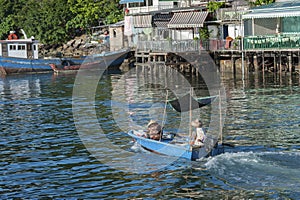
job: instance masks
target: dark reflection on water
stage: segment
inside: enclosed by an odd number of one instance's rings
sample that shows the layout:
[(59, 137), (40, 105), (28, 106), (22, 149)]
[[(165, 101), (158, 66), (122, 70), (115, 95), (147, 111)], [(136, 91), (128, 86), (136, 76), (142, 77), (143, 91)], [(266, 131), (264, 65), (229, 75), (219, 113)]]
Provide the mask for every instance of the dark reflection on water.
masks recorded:
[[(132, 149), (133, 143), (112, 120), (111, 102), (112, 90), (118, 94), (118, 89), (112, 87), (120, 78), (119, 74), (107, 75), (100, 81), (96, 101), (98, 119), (111, 141), (121, 147), (138, 155), (149, 155), (149, 161), (140, 160), (144, 164), (159, 170), (141, 174), (123, 172), (112, 168), (94, 158), (86, 149), (79, 138), (74, 125), (72, 110), (72, 92), (75, 75), (61, 76), (54, 76), (50, 74), (9, 76), (0, 79), (0, 159), (0, 199), (22, 198), (29, 199), (46, 197), (55, 198), (81, 198), (85, 199), (94, 198), (100, 199), (109, 198), (155, 198), (159, 199), (170, 198), (187, 198), (212, 199), (237, 198), (267, 199), (286, 198), (296, 199), (299, 197), (300, 179), (298, 171), (300, 151), (300, 133), (299, 126), (300, 100), (299, 77), (286, 77), (281, 78), (270, 75), (264, 78), (254, 75), (244, 81), (239, 77), (232, 77), (228, 74), (223, 74), (223, 79), (227, 94), (227, 110), (224, 131), (224, 140), (237, 146), (233, 149), (229, 148), (226, 154), (196, 162), (178, 160), (165, 167), (160, 168), (160, 163), (168, 158), (153, 155), (138, 149)], [(138, 112), (131, 115), (139, 120), (141, 126), (148, 121), (149, 113), (139, 106)], [(152, 88), (147, 91), (149, 100), (159, 97), (159, 88)], [(175, 113), (169, 121), (169, 128), (176, 124), (177, 117)], [(202, 112), (205, 123), (210, 118)], [(201, 84), (193, 86), (201, 90)]]

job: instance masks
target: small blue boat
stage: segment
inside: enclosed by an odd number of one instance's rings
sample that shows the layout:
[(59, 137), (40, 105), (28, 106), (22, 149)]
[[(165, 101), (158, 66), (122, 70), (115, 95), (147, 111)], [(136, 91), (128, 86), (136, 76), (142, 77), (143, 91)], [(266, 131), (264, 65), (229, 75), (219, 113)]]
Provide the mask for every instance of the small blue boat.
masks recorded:
[[(163, 132), (162, 136), (160, 140), (155, 140), (147, 138), (146, 134), (142, 131), (131, 130), (127, 133), (142, 147), (148, 151), (160, 154), (169, 156), (173, 156), (187, 159), (192, 160), (197, 160), (205, 157), (214, 156), (224, 153), (224, 146), (222, 143), (218, 143), (215, 139), (211, 139), (211, 143), (215, 144), (212, 149), (208, 149), (206, 145), (200, 146), (194, 146), (190, 145), (189, 138), (190, 136), (185, 138), (185, 140), (179, 139), (181, 140), (176, 140), (176, 134), (171, 134), (171, 136), (164, 132)], [(183, 112), (199, 108), (209, 104), (217, 98), (216, 96), (200, 98), (195, 100), (189, 93), (181, 98), (172, 100), (167, 102), (178, 112)]]
[(224, 153), (224, 145), (220, 143), (221, 144), (217, 143), (210, 151), (207, 151), (204, 146), (202, 147), (196, 147), (190, 146), (188, 142), (184, 143), (176, 143), (178, 142), (171, 140), (173, 139), (162, 139), (159, 141), (151, 139), (141, 136), (143, 133), (133, 130), (128, 131), (128, 135), (132, 137), (140, 146), (149, 151), (155, 153), (163, 155), (178, 157), (183, 158), (190, 160), (198, 160), (205, 157), (214, 156)]

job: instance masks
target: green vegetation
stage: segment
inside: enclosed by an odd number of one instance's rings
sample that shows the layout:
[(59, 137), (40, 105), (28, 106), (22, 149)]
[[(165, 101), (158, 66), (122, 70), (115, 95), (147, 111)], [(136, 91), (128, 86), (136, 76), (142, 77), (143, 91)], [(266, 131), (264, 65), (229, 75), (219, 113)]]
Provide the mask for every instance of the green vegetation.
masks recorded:
[(115, 23), (123, 19), (123, 12), (122, 7), (118, 4), (119, 0), (13, 0), (15, 1), (7, 0), (0, 0), (0, 39), (6, 39), (10, 30), (17, 30), (22, 29), (26, 32), (27, 36), (33, 36), (45, 44), (61, 44), (74, 37), (79, 30), (88, 31), (90, 27), (99, 25), (99, 21), (101, 21), (105, 24)]
[(276, 1), (274, 0), (255, 0), (254, 2), (250, 2), (256, 6), (266, 5), (267, 4), (273, 3)]
[(210, 36), (210, 33), (213, 31), (209, 31), (208, 28), (208, 27), (204, 26), (206, 27), (201, 28), (199, 31), (199, 36), (201, 40), (208, 40)]
[(226, 4), (223, 2), (218, 2), (210, 1), (210, 3), (209, 1), (207, 5), (208, 11), (213, 12), (219, 9), (220, 8), (221, 8)]

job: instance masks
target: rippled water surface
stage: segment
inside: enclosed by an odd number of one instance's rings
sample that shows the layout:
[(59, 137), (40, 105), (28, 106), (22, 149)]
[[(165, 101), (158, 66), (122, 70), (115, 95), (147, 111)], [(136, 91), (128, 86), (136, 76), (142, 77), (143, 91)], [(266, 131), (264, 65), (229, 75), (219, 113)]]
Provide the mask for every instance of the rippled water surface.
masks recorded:
[[(154, 199), (190, 198), (203, 199), (286, 199), (299, 199), (300, 193), (300, 100), (299, 77), (287, 75), (281, 78), (271, 74), (263, 78), (257, 75), (251, 75), (243, 81), (238, 77), (234, 77), (230, 74), (223, 74), (222, 78), (227, 96), (227, 105), (223, 137), (224, 142), (235, 145), (235, 148), (228, 147), (225, 154), (195, 162), (167, 157), (149, 153), (138, 147), (126, 134), (124, 128), (143, 128), (151, 117), (162, 118), (165, 94), (160, 86), (140, 84), (145, 80), (131, 75), (122, 80), (122, 74), (107, 74), (99, 81), (95, 97), (95, 105), (87, 98), (82, 100), (80, 106), (72, 107), (73, 88), (76, 75), (55, 76), (51, 74), (40, 74), (38, 75), (28, 75), (8, 76), (0, 78), (0, 158), (0, 199), (10, 199), (20, 197), (26, 199), (39, 199), (45, 197), (63, 199), (77, 198), (88, 199), (131, 199), (135, 198)], [(77, 131), (79, 125), (91, 131), (94, 124), (98, 124), (106, 138), (98, 137), (96, 132), (89, 131), (85, 138), (81, 138)], [(183, 117), (169, 110), (166, 127), (170, 129), (179, 127), (178, 122)], [(197, 92), (207, 93), (203, 83), (196, 77), (189, 77)], [(201, 118), (207, 124), (210, 119), (210, 107), (201, 111)], [(75, 128), (74, 112), (81, 113), (84, 118), (80, 118)], [(99, 144), (88, 151), (83, 141)], [(95, 108), (96, 120), (89, 110), (91, 106)], [(124, 156), (120, 151), (129, 152)]]

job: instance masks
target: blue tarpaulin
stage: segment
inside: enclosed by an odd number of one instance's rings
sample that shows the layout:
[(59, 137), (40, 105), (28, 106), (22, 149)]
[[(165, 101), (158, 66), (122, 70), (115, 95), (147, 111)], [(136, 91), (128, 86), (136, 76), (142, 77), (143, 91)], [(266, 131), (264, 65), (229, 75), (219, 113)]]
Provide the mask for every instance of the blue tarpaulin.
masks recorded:
[(133, 3), (142, 3), (145, 1), (143, 0), (120, 0), (119, 3), (120, 4)]

